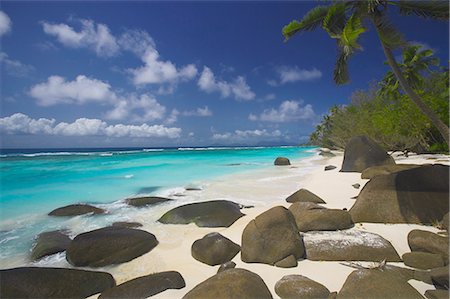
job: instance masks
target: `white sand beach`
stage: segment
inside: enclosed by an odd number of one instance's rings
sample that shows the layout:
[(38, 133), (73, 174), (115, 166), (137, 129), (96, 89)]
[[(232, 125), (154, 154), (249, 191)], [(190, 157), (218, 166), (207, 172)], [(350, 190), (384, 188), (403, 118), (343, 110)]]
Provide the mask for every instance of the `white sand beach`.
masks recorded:
[[(360, 173), (343, 173), (339, 171), (343, 158), (343, 153), (336, 153), (336, 157), (328, 158), (317, 156), (308, 160), (291, 161), (291, 166), (276, 167), (224, 177), (206, 184), (202, 191), (191, 191), (184, 201), (202, 201), (224, 199), (255, 207), (241, 210), (247, 215), (237, 220), (230, 228), (200, 228), (193, 224), (183, 225), (155, 224), (155, 219), (148, 219), (144, 209), (133, 220), (145, 224), (141, 229), (148, 230), (156, 236), (160, 244), (150, 252), (127, 263), (98, 269), (110, 272), (119, 284), (137, 277), (163, 271), (174, 270), (180, 272), (186, 283), (186, 287), (179, 290), (166, 290), (153, 298), (180, 298), (199, 283), (216, 274), (219, 266), (209, 266), (194, 259), (191, 255), (191, 245), (196, 240), (211, 232), (218, 232), (236, 243), (241, 245), (241, 235), (247, 223), (263, 212), (274, 206), (290, 207), (284, 199), (300, 188), (306, 188), (326, 201), (325, 207), (341, 209), (345, 208), (350, 209), (354, 202), (352, 198), (358, 194), (368, 180), (363, 180)], [(300, 260), (296, 268), (280, 268), (265, 264), (241, 262), (240, 253), (233, 258), (238, 267), (257, 273), (266, 283), (274, 298), (278, 298), (274, 290), (275, 283), (287, 274), (301, 274), (326, 286), (331, 292), (339, 291), (347, 277), (354, 269), (339, 262), (331, 262)], [(411, 230), (416, 229), (438, 232), (437, 228), (429, 226), (402, 224), (385, 224), (363, 223), (354, 225), (353, 230), (360, 230), (379, 234), (392, 244), (400, 256), (410, 251), (406, 237)], [(442, 155), (412, 155), (406, 157), (393, 154), (397, 163), (422, 164), (438, 163), (450, 165), (449, 157)], [(412, 280), (408, 282), (422, 294), (427, 290), (434, 289), (434, 286), (419, 281)], [(161, 214), (174, 207), (164, 205), (150, 208), (161, 209)], [(334, 165), (338, 168), (328, 171), (324, 171), (325, 165)], [(362, 186), (358, 190), (351, 185), (358, 183)], [(395, 265), (405, 267), (403, 263), (388, 263)], [(361, 263), (370, 266), (372, 263)], [(95, 299), (98, 295), (90, 297)]]

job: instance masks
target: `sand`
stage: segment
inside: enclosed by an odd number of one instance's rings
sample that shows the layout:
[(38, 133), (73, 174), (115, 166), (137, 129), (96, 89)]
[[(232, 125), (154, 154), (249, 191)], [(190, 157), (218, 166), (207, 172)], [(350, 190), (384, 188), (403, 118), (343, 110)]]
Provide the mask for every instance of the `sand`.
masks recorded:
[[(151, 298), (180, 298), (198, 284), (215, 274), (220, 266), (208, 266), (191, 257), (191, 246), (194, 241), (211, 232), (218, 232), (240, 245), (242, 232), (248, 222), (261, 213), (274, 206), (289, 206), (285, 198), (302, 187), (318, 195), (328, 203), (324, 205), (329, 208), (350, 209), (355, 200), (351, 198), (356, 196), (368, 180), (361, 179), (359, 173), (339, 173), (343, 157), (341, 152), (334, 157), (326, 158), (319, 156), (306, 160), (291, 161), (292, 166), (275, 167), (224, 177), (207, 183), (202, 191), (189, 191), (191, 200), (200, 201), (225, 199), (248, 205), (252, 205), (256, 207), (242, 210), (246, 215), (238, 220), (230, 228), (200, 228), (194, 225), (171, 225), (155, 224), (155, 219), (145, 219), (145, 212), (142, 213), (142, 218), (132, 220), (144, 222), (143, 229), (155, 234), (160, 244), (150, 252), (127, 263), (99, 269), (110, 272), (119, 284), (136, 277), (158, 272), (172, 270), (180, 272), (185, 279), (186, 287), (180, 290), (167, 290)], [(287, 274), (301, 274), (326, 286), (331, 292), (340, 290), (347, 277), (354, 269), (339, 262), (323, 262), (304, 260), (298, 262), (298, 267), (285, 269), (263, 264), (251, 264), (242, 262), (239, 253), (233, 260), (239, 268), (244, 268), (259, 274), (267, 285), (274, 298), (278, 298), (274, 290), (275, 283)], [(390, 241), (400, 256), (410, 251), (407, 242), (407, 234), (415, 228), (438, 233), (437, 227), (402, 224), (383, 224), (363, 223), (355, 225), (351, 230), (362, 230), (378, 234)], [(450, 164), (448, 156), (424, 155), (411, 155), (407, 158), (394, 154), (397, 163), (409, 163), (420, 164), (433, 163)], [(408, 282), (422, 294), (429, 289), (434, 289), (434, 286), (419, 281), (412, 280)], [(336, 170), (324, 171), (324, 165), (336, 165)], [(158, 208), (162, 213), (173, 207), (163, 206)], [(358, 183), (362, 186), (356, 190), (352, 185)], [(404, 263), (388, 263), (390, 264), (404, 267)], [(361, 263), (366, 266), (373, 263)]]

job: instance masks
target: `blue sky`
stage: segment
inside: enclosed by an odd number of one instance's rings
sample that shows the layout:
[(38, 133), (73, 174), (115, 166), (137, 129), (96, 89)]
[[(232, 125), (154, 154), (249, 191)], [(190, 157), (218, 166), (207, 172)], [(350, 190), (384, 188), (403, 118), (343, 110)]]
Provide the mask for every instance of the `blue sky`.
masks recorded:
[[(291, 20), (300, 18), (318, 2), (99, 2), (23, 2), (1, 1), (0, 34), (1, 98), (0, 127), (3, 147), (135, 147), (228, 145), (293, 144), (305, 142), (317, 123), (333, 104), (347, 104), (352, 91), (367, 88), (370, 82), (379, 80), (387, 70), (382, 50), (372, 29), (362, 37), (363, 52), (357, 53), (350, 62), (351, 83), (337, 87), (332, 80), (332, 72), (336, 57), (335, 43), (322, 30), (297, 36), (284, 44), (281, 28)], [(393, 21), (409, 40), (433, 48), (444, 63), (448, 60), (448, 23), (399, 16), (393, 12)]]

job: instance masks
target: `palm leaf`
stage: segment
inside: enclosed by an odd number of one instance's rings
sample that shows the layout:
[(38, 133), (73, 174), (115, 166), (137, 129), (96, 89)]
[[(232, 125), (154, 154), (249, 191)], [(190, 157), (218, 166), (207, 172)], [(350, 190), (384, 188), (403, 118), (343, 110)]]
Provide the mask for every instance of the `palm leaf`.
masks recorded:
[(341, 49), (340, 48), (340, 53), (336, 62), (335, 68), (333, 72), (333, 78), (336, 84), (344, 84), (348, 82), (349, 82), (349, 76), (347, 60), (349, 56)]
[(375, 24), (377, 28), (378, 33), (381, 40), (388, 48), (393, 49), (406, 46), (407, 43), (403, 36), (388, 20), (385, 16), (379, 16), (374, 19)]
[(361, 49), (361, 47), (357, 42), (360, 35), (366, 31), (364, 27), (362, 25), (361, 20), (358, 16), (352, 15), (348, 21), (345, 25), (345, 26), (342, 33), (341, 40), (344, 45), (351, 48), (352, 49)]
[(345, 14), (346, 6), (344, 2), (339, 2), (329, 7), (327, 14), (323, 20), (323, 28), (329, 33), (330, 37), (335, 38), (340, 38), (346, 23), (347, 19)]
[(427, 18), (442, 20), (449, 20), (449, 1), (441, 1), (433, 0), (423, 1), (401, 0), (397, 2), (392, 1), (388, 3), (399, 6), (401, 15), (416, 15), (420, 17)]
[(287, 25), (283, 27), (282, 32), (286, 40), (287, 40), (298, 32), (303, 31), (312, 31), (317, 28), (317, 26), (321, 25), (324, 19), (328, 12), (329, 6), (317, 6), (309, 11), (303, 18), (300, 22), (295, 20), (291, 22)]

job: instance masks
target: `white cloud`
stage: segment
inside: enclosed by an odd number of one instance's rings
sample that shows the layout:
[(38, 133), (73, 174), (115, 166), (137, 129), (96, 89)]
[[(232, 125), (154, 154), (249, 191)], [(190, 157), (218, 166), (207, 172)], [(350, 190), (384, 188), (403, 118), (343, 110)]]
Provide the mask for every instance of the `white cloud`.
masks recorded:
[(78, 75), (74, 81), (66, 81), (65, 78), (58, 76), (52, 76), (48, 78), (47, 82), (35, 85), (30, 90), (30, 95), (37, 99), (37, 103), (42, 106), (49, 106), (64, 103), (68, 103), (83, 104), (89, 102), (105, 102), (112, 101), (116, 99), (115, 93), (111, 91), (111, 86), (107, 83), (97, 79), (89, 78), (83, 75)]
[(246, 100), (251, 100), (255, 98), (255, 94), (248, 85), (244, 77), (239, 76), (232, 82), (228, 82), (221, 80), (217, 80), (214, 75), (210, 68), (205, 66), (197, 83), (200, 89), (208, 93), (219, 92), (221, 96), (225, 98), (233, 95), (235, 99)]
[[(304, 69), (300, 69), (296, 66), (292, 67), (286, 66), (281, 66), (276, 69), (280, 79), (280, 84), (282, 84), (300, 81), (310, 81), (321, 78), (323, 74), (318, 69), (314, 68), (310, 70)], [(269, 80), (268, 84), (274, 83), (273, 80)]]
[(151, 36), (145, 31), (141, 30), (134, 29), (130, 29), (125, 31), (118, 39), (117, 41), (120, 47), (124, 50), (129, 51), (140, 57), (142, 57), (149, 48), (156, 48), (155, 43)]
[(259, 116), (252, 114), (249, 115), (249, 120), (253, 121), (278, 122), (290, 122), (294, 121), (303, 120), (314, 119), (316, 116), (312, 106), (308, 104), (302, 107), (300, 102), (296, 101), (284, 101), (279, 107), (278, 109), (273, 108), (264, 110)]
[(257, 130), (236, 130), (232, 133), (228, 132), (224, 133), (217, 133), (213, 134), (212, 139), (216, 140), (229, 141), (244, 141), (250, 138), (273, 137), (279, 137), (282, 135), (280, 131), (278, 130), (277, 130), (270, 132), (265, 129), (261, 130), (255, 129)]
[(146, 51), (142, 58), (144, 66), (134, 69), (127, 70), (133, 75), (133, 81), (135, 85), (170, 83), (175, 84), (179, 81), (185, 81), (193, 79), (197, 74), (197, 68), (192, 63), (181, 68), (177, 68), (171, 61), (161, 61), (158, 52), (154, 47), (149, 47)]
[(11, 30), (12, 24), (12, 23), (8, 15), (2, 11), (0, 11), (0, 37), (7, 33)]
[(46, 34), (53, 36), (55, 36), (60, 43), (68, 47), (75, 48), (87, 48), (95, 51), (97, 55), (102, 57), (106, 56), (107, 57), (117, 55), (120, 49), (115, 37), (110, 32), (109, 28), (104, 24), (95, 24), (93, 20), (80, 19), (81, 28), (78, 32), (72, 27), (63, 23), (57, 24), (53, 24), (46, 22), (42, 22), (43, 29)]
[(71, 123), (61, 122), (55, 125), (55, 120), (42, 118), (38, 119), (33, 119), (26, 115), (21, 113), (17, 113), (8, 117), (0, 118), (0, 131), (9, 134), (22, 134), (45, 135), (70, 136), (96, 136), (119, 137), (133, 137), (142, 138), (146, 137), (179, 138), (181, 133), (181, 129), (174, 127), (167, 127), (160, 125), (154, 125), (150, 126), (146, 124), (136, 125), (127, 125), (123, 124), (109, 125), (104, 121), (97, 119), (80, 118)]
[(197, 108), (196, 110), (188, 111), (184, 111), (183, 114), (185, 116), (191, 116), (206, 117), (211, 116), (213, 115), (212, 111), (207, 107), (209, 106), (206, 106), (202, 108)]
[(135, 94), (131, 94), (123, 97), (118, 97), (118, 100), (114, 104), (114, 108), (106, 113), (106, 118), (112, 120), (122, 120), (126, 118), (134, 122), (151, 121), (162, 119), (165, 116), (166, 108), (162, 105), (152, 96), (148, 94), (143, 94), (139, 96)]
[(0, 67), (4, 69), (9, 75), (17, 77), (24, 77), (28, 76), (34, 71), (34, 67), (30, 65), (23, 64), (23, 63), (17, 60), (13, 60), (9, 58), (7, 54), (3, 52), (0, 52)]
[(178, 110), (177, 109), (173, 109), (170, 114), (168, 118), (166, 119), (165, 123), (168, 124), (172, 124), (176, 122), (178, 118), (179, 113), (180, 114)]

